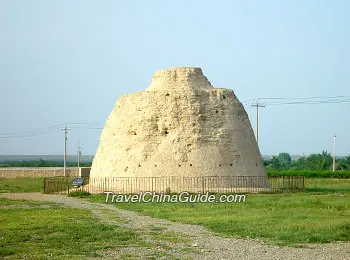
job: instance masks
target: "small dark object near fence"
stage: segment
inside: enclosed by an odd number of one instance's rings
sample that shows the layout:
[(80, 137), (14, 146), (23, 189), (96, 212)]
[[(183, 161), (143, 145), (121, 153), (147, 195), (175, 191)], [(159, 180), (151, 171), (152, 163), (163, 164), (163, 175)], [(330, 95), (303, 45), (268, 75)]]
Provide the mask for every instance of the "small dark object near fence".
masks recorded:
[(85, 178), (81, 183), (82, 185), (78, 187), (73, 187), (73, 182), (77, 177), (48, 177), (44, 178), (44, 193), (49, 194), (68, 194), (73, 191), (82, 190), (94, 194), (100, 194), (109, 191), (126, 194), (144, 192), (154, 192), (158, 193), (162, 192), (167, 193), (171, 192), (175, 193), (179, 193), (183, 191), (192, 192), (235, 193), (239, 192), (244, 193), (269, 193), (297, 191), (301, 191), (305, 190), (304, 180), (304, 176), (278, 176), (274, 177), (258, 176), (216, 176), (194, 177), (176, 177), (119, 177), (97, 178)]
[[(72, 191), (78, 190), (73, 186), (74, 182), (75, 178), (76, 179), (80, 177), (65, 177), (61, 176), (59, 177), (45, 177), (44, 180), (44, 193), (47, 194), (69, 194), (71, 190)], [(85, 178), (80, 188), (89, 183), (89, 178)]]
[(84, 178), (75, 178), (72, 183), (72, 186), (75, 188), (81, 187), (82, 186), (84, 182)]

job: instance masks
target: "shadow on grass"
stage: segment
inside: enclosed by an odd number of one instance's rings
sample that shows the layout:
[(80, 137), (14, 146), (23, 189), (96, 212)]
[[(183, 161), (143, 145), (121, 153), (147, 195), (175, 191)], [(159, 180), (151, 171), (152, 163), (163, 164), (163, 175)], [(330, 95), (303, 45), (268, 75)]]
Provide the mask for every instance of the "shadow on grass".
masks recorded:
[(345, 192), (349, 192), (350, 190), (345, 188), (344, 189), (338, 188), (326, 188), (316, 187), (314, 188), (306, 188), (306, 192), (310, 192), (327, 193), (334, 193)]

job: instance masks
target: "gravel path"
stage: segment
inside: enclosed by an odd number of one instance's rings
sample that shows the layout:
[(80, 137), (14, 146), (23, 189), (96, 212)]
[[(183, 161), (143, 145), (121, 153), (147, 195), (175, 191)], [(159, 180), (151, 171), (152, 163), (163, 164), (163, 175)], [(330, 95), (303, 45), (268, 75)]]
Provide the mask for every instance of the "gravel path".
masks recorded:
[[(120, 209), (111, 204), (93, 203), (86, 200), (60, 195), (49, 195), (38, 193), (13, 193), (11, 194), (0, 194), (2, 198), (20, 199), (51, 202), (59, 203), (70, 207), (86, 209), (103, 221), (112, 224), (117, 224), (136, 231), (140, 233), (140, 238), (155, 245), (154, 249), (128, 247), (119, 249), (100, 252), (104, 257), (113, 259), (122, 255), (132, 255), (139, 259), (148, 259), (147, 255), (152, 255), (156, 251), (165, 253), (163, 259), (172, 259), (176, 258), (185, 259), (240, 259), (244, 260), (267, 259), (318, 259), (327, 259), (346, 260), (350, 259), (350, 243), (334, 243), (317, 245), (313, 244), (301, 248), (283, 247), (267, 245), (258, 240), (229, 238), (221, 236), (210, 231), (201, 226), (177, 223), (166, 220), (153, 218), (146, 216), (141, 216), (134, 212)], [(155, 230), (162, 233), (161, 239), (165, 235), (174, 237), (174, 241), (170, 240), (158, 240), (154, 238)]]

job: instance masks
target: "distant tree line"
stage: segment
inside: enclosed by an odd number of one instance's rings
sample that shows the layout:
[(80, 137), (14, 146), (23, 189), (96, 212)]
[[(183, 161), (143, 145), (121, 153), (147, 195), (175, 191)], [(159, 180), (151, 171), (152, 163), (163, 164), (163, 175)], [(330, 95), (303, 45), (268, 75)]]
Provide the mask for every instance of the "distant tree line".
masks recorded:
[[(41, 158), (37, 160), (14, 161), (6, 160), (0, 162), (0, 167), (61, 167), (65, 166), (63, 160), (44, 160)], [(90, 167), (92, 164), (92, 162), (80, 162), (80, 167)], [(67, 161), (67, 167), (77, 167), (77, 162), (69, 161)]]
[[(264, 165), (268, 171), (269, 169), (278, 170), (300, 170), (323, 171), (331, 171), (333, 168), (333, 159), (330, 153), (326, 151), (322, 151), (321, 153), (313, 154), (306, 156), (301, 157), (296, 160), (292, 160), (292, 159), (289, 153), (278, 153), (280, 154), (264, 161)], [(335, 170), (339, 171), (346, 170), (350, 170), (350, 156), (342, 158), (336, 158), (335, 166)]]
[[(331, 171), (333, 166), (333, 159), (330, 153), (326, 151), (322, 151), (321, 153), (313, 154), (307, 156), (303, 156), (295, 160), (294, 161), (289, 153), (280, 153), (276, 156), (273, 156), (269, 159), (264, 159), (264, 165), (267, 170), (297, 170), (326, 171)], [(63, 167), (63, 160), (43, 160), (41, 157), (37, 160), (33, 160), (19, 161), (15, 160), (11, 161), (10, 160), (0, 161), (0, 167)], [(337, 171), (346, 170), (350, 170), (350, 156), (342, 158), (336, 158), (335, 168)], [(67, 161), (67, 167), (77, 167), (77, 162), (73, 161)], [(80, 162), (80, 167), (90, 167), (92, 164), (92, 162)]]
[[(333, 161), (331, 154), (326, 151), (322, 151), (321, 153), (301, 157), (293, 161), (289, 153), (281, 153), (268, 159), (263, 160), (268, 176), (303, 176), (309, 178), (350, 178), (350, 156), (342, 158), (336, 158), (335, 168), (335, 172), (332, 171)], [(0, 161), (0, 167), (63, 167), (63, 160), (44, 160), (40, 158), (37, 160), (26, 160)], [(77, 162), (73, 161), (67, 161), (67, 167), (77, 167)], [(92, 162), (81, 162), (80, 167), (91, 167)]]

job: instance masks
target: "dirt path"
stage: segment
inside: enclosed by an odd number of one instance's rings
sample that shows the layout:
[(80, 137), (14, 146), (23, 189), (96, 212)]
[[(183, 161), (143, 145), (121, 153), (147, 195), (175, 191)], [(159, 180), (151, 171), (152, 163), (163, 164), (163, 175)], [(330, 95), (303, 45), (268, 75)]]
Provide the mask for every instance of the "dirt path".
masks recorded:
[[(14, 194), (0, 194), (2, 198), (20, 199), (51, 202), (59, 203), (69, 207), (85, 209), (89, 210), (96, 216), (103, 221), (112, 224), (124, 225), (127, 228), (135, 230), (140, 233), (140, 238), (154, 245), (155, 249), (137, 248), (131, 247), (100, 252), (103, 253), (104, 258), (115, 258), (122, 255), (134, 256), (139, 259), (147, 259), (147, 255), (151, 255), (155, 251), (164, 252), (164, 259), (233, 259), (251, 260), (256, 259), (332, 259), (340, 260), (350, 259), (350, 243), (337, 243), (317, 245), (311, 245), (301, 248), (282, 247), (267, 245), (258, 240), (229, 238), (218, 235), (200, 226), (177, 223), (166, 220), (153, 218), (139, 215), (135, 212), (118, 209), (113, 204), (93, 203), (86, 200), (69, 197), (61, 195), (47, 195), (39, 193), (18, 193)], [(162, 236), (154, 236), (160, 232)]]

